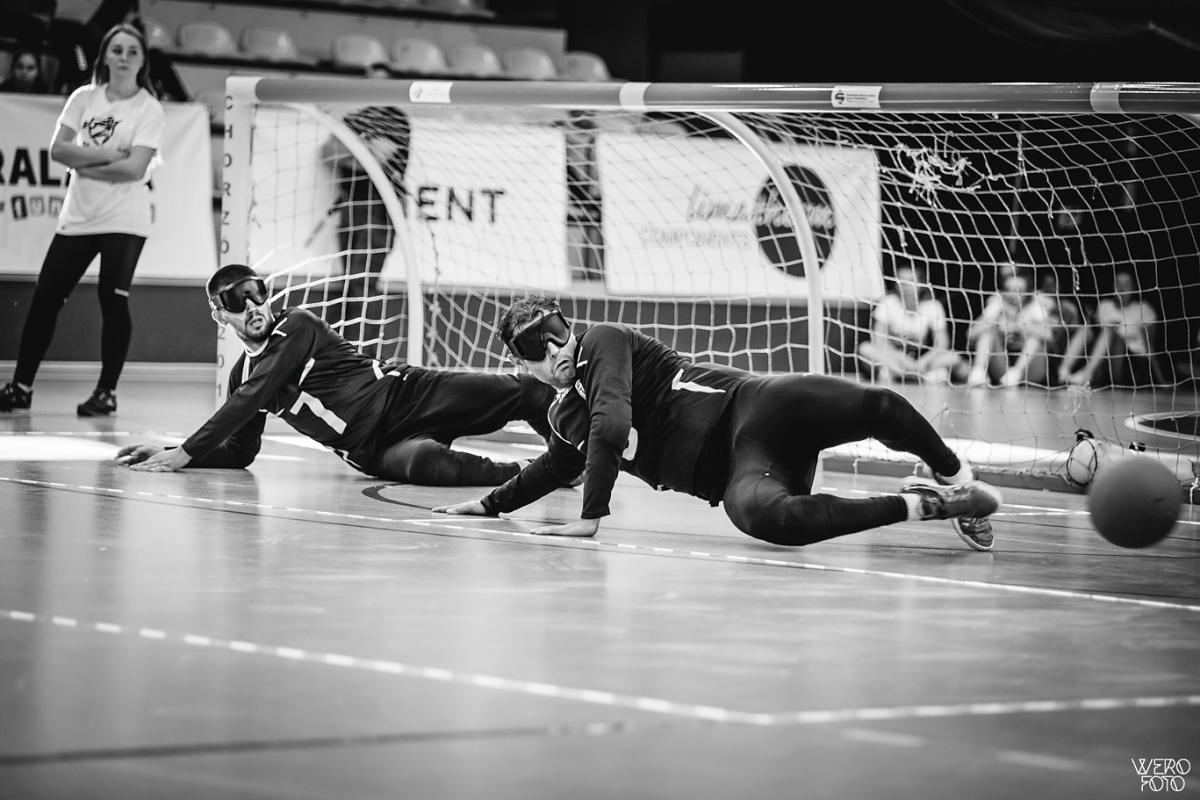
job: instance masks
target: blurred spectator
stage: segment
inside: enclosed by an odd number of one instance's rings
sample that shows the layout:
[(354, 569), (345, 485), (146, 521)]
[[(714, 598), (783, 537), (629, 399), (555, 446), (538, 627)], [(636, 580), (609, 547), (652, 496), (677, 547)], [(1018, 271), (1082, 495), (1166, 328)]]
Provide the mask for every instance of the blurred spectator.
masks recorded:
[(34, 49), (17, 49), (13, 54), (8, 76), (0, 85), (0, 92), (14, 93), (45, 94), (50, 92), (49, 86), (42, 73), (39, 54)]
[(959, 355), (951, 350), (947, 318), (944, 308), (929, 292), (924, 272), (910, 264), (901, 264), (896, 270), (894, 289), (883, 296), (872, 313), (873, 324), (870, 339), (859, 344), (859, 353), (874, 369), (876, 382), (887, 386), (898, 380), (914, 378), (933, 383), (948, 383), (953, 379), (962, 380), (965, 365)]
[(1044, 374), (1047, 380), (1056, 377), (1059, 384), (1065, 382), (1065, 374), (1062, 368), (1064, 357), (1070, 348), (1072, 340), (1087, 336), (1082, 313), (1076, 303), (1059, 292), (1058, 276), (1052, 271), (1042, 274), (1035, 297), (1045, 310), (1048, 336), (1045, 340), (1045, 369), (1037, 368), (1032, 371), (1039, 375)]
[[(92, 67), (99, 53), (100, 43), (106, 32), (116, 25), (130, 20), (137, 14), (137, 0), (101, 0), (86, 22), (55, 16), (51, 20), (45, 38), (48, 50), (57, 62), (57, 69), (52, 86), (53, 93), (68, 94), (90, 81)], [(57, 0), (50, 0), (53, 7), (57, 10)]]
[(46, 40), (48, 31), (57, 11), (57, 0), (0, 0), (0, 34), (4, 39), (16, 43), (17, 47), (41, 50)]
[(1009, 387), (1028, 382), (1045, 385), (1047, 368), (1045, 350), (1052, 333), (1049, 312), (1046, 305), (1030, 291), (1030, 280), (1023, 271), (1007, 270), (1001, 273), (1000, 290), (988, 300), (981, 315), (971, 323), (967, 339), (974, 347), (973, 362), (967, 385), (978, 386), (994, 383)]
[[(147, 52), (149, 67), (149, 75), (153, 88), (161, 101), (186, 102), (192, 99), (174, 65), (172, 57), (160, 48), (151, 44)], [(149, 41), (142, 18), (134, 15), (130, 23), (141, 32)]]
[(1152, 305), (1140, 297), (1132, 271), (1123, 269), (1116, 272), (1113, 297), (1101, 300), (1096, 311), (1094, 335), (1086, 362), (1077, 372), (1071, 370), (1085, 346), (1073, 341), (1061, 368), (1065, 381), (1075, 384), (1130, 386), (1163, 385), (1167, 383), (1154, 357), (1159, 334), (1159, 315)]
[[(92, 68), (99, 53), (100, 42), (107, 31), (117, 24), (128, 23), (137, 28), (145, 40), (145, 31), (140, 19), (139, 0), (101, 0), (86, 22), (72, 19), (56, 17), (57, 0), (36, 0), (49, 8), (50, 14), (42, 37), (48, 52), (56, 61), (57, 67), (51, 89), (54, 94), (68, 94), (90, 81)], [(168, 55), (157, 47), (146, 52), (151, 87), (160, 100), (187, 101), (189, 97)]]

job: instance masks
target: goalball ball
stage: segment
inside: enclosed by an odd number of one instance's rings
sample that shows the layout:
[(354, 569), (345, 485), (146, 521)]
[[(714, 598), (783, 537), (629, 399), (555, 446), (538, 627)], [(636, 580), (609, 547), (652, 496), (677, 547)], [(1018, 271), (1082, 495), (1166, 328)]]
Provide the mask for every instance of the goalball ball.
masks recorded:
[(1153, 458), (1142, 456), (1128, 456), (1104, 465), (1097, 473), (1090, 487), (1087, 502), (1093, 525), (1107, 541), (1124, 548), (1144, 548), (1159, 542), (1168, 535), (1178, 519), (1182, 503), (1180, 483), (1171, 470)]

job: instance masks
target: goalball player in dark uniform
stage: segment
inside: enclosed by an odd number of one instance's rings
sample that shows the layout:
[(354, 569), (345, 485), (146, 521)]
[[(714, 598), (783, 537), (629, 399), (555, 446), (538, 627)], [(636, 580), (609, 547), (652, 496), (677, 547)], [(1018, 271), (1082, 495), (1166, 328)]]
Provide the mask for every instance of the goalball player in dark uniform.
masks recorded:
[(231, 368), (228, 398), (206, 423), (177, 448), (166, 449), (152, 445), (130, 445), (118, 451), (117, 461), (138, 470), (171, 471), (185, 467), (246, 467), (258, 454), (267, 412), (275, 413), (298, 431), (330, 449), (358, 471), (384, 479), (439, 486), (497, 485), (519, 473), (520, 463), (496, 461), (449, 448), (454, 438), (494, 432), (511, 420), (526, 420), (548, 438), (547, 410), (555, 391), (530, 376), (461, 373), (382, 363), (363, 354), (306, 309), (289, 308), (274, 316), (265, 284), (248, 265), (226, 265), (213, 275), (207, 286), (214, 321), (231, 326), (247, 348)]
[[(661, 343), (626, 326), (606, 323), (590, 327), (577, 340), (553, 299), (537, 297), (516, 301), (501, 319), (500, 335), (520, 366), (560, 392), (550, 410), (552, 435), (548, 452), (482, 499), (433, 509), (452, 514), (494, 515), (527, 505), (584, 473), (582, 518), (566, 524), (537, 528), (533, 533), (592, 537), (609, 511), (610, 496), (620, 468), (656, 487), (688, 493), (723, 507), (735, 525), (750, 536), (776, 544), (798, 546), (902, 521), (967, 517), (955, 527), (969, 547), (990, 550), (993, 538), (987, 517), (998, 509), (1001, 495), (993, 488), (973, 479), (971, 468), (954, 454), (928, 422), (906, 399), (892, 391), (829, 376), (798, 374), (764, 377), (729, 368), (694, 364)], [(898, 494), (856, 499), (810, 493), (820, 450), (869, 437), (925, 460), (939, 480), (907, 479)]]

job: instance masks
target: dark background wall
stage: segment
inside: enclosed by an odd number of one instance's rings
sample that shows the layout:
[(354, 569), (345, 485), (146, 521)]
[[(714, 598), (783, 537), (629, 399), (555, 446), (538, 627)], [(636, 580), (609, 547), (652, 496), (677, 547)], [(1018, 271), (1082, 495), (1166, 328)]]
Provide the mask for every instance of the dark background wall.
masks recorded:
[(574, 0), (489, 0), (489, 6), (504, 15), (536, 21), (558, 21), (568, 32), (568, 48), (596, 51), (607, 59), (615, 76), (625, 79), (772, 82), (819, 82), (1196, 80), (1200, 75), (1200, 4), (1187, 0), (916, 0), (912, 2), (874, 3), (846, 1), (803, 3), (756, 0), (608, 0), (599, 3)]

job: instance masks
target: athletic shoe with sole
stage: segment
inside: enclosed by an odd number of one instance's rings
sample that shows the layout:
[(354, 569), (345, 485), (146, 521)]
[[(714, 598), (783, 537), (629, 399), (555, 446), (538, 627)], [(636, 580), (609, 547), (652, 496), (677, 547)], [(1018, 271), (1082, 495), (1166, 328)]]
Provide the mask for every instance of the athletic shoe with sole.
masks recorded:
[(998, 509), (1002, 501), (1000, 493), (992, 487), (979, 481), (972, 481), (962, 484), (944, 485), (914, 476), (904, 479), (900, 492), (914, 494), (920, 498), (920, 519), (951, 519), (959, 536), (973, 549), (985, 551), (992, 549), (994, 539), (988, 517)]
[[(993, 542), (992, 527), (990, 520), (986, 517), (963, 516), (952, 520), (953, 527), (962, 540), (974, 549), (983, 550), (990, 550)], [(937, 485), (951, 485), (951, 481), (934, 471), (933, 475)], [(924, 480), (911, 475), (904, 482)]]
[(81, 417), (87, 417), (106, 416), (113, 413), (117, 410), (116, 393), (111, 391), (96, 389), (87, 400), (77, 406), (77, 415)]
[(0, 388), (0, 412), (10, 412), (17, 409), (29, 409), (31, 406), (31, 393), (22, 389), (14, 383), (11, 382)]

